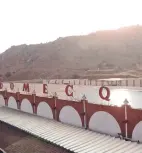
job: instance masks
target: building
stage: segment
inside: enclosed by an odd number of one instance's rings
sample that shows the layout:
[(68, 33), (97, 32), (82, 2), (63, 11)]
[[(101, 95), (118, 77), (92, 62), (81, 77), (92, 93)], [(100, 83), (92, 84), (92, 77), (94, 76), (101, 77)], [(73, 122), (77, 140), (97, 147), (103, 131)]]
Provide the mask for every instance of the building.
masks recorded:
[[(83, 96), (81, 100), (75, 101), (77, 100), (65, 99), (60, 98), (55, 93), (53, 97), (48, 97), (47, 94), (38, 95), (34, 92), (30, 93), (26, 91), (25, 93), (20, 90), (16, 92), (9, 90), (0, 90), (0, 112), (1, 130), (6, 130), (6, 135), (1, 136), (3, 144), (3, 148), (9, 153), (15, 146), (15, 153), (18, 147), (20, 149), (25, 145), (30, 149), (35, 151), (39, 149), (38, 153), (40, 153), (39, 151), (45, 148), (45, 150), (50, 148), (54, 148), (53, 144), (60, 147), (56, 148), (54, 152), (60, 152), (91, 153), (121, 153), (119, 152), (128, 153), (142, 153), (142, 135), (141, 131), (142, 125), (142, 117), (141, 110), (132, 108), (126, 99), (121, 107), (107, 105), (91, 103)], [(60, 90), (64, 90), (66, 92), (67, 87), (73, 88), (73, 85), (68, 85), (61, 86)], [(6, 139), (5, 138), (10, 135), (10, 131), (13, 129), (12, 141), (17, 140), (11, 143), (10, 142), (10, 137)], [(41, 85), (37, 84), (38, 90), (41, 89), (46, 85)], [(19, 87), (25, 87), (25, 85), (19, 84)], [(54, 89), (57, 89), (58, 86), (54, 84)], [(92, 88), (90, 85), (87, 89)], [(15, 138), (15, 135), (20, 136)], [(102, 86), (101, 89), (106, 87)], [(70, 93), (67, 95), (72, 96)], [(19, 134), (16, 133), (20, 130)], [(78, 89), (81, 86), (77, 86)], [(7, 128), (5, 125), (8, 124)], [(82, 85), (80, 90), (82, 90)], [(22, 153), (22, 150), (19, 152)]]

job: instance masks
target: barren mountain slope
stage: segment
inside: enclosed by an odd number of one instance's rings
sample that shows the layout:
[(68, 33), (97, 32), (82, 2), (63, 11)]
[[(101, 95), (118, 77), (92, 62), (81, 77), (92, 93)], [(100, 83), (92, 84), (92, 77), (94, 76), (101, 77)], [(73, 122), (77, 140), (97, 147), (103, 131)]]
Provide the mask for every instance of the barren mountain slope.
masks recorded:
[(5, 79), (12, 80), (18, 80), (40, 78), (62, 78), (82, 76), (86, 75), (86, 71), (89, 70), (106, 69), (104, 70), (111, 69), (115, 71), (118, 67), (121, 71), (125, 70), (136, 69), (141, 69), (142, 53), (142, 26), (134, 26), (130, 27), (122, 28), (117, 30), (101, 31), (84, 36), (72, 36), (63, 38), (59, 38), (55, 41), (44, 44), (28, 45), (13, 46), (0, 55), (0, 73)]

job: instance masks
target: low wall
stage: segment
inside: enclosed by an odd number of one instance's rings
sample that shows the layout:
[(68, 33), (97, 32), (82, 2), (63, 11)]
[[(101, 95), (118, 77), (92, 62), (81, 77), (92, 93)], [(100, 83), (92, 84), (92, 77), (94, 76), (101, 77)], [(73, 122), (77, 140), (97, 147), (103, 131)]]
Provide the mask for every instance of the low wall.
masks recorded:
[[(14, 93), (19, 92), (22, 94), (30, 95), (31, 94), (35, 92), (37, 96), (42, 97), (52, 97), (56, 94), (55, 93), (57, 94), (59, 99), (71, 101), (80, 101), (84, 94), (89, 102), (89, 103), (102, 104), (109, 105), (114, 105), (121, 106), (126, 98), (130, 101), (132, 107), (135, 108), (142, 108), (142, 104), (138, 102), (141, 100), (141, 96), (140, 92), (142, 91), (142, 87), (130, 87), (122, 86), (124, 87), (118, 86), (107, 86), (107, 87), (110, 91), (109, 104), (108, 101), (104, 99), (99, 95), (99, 91), (101, 87), (102, 86), (84, 85), (80, 85), (60, 84), (37, 84), (17, 83), (1, 83), (0, 86), (0, 91), (6, 90), (11, 93)], [(102, 90), (102, 93), (105, 97), (106, 93), (106, 90)], [(119, 93), (119, 97), (117, 96)]]
[(142, 127), (142, 111), (140, 110), (131, 108), (129, 105), (124, 105), (121, 107), (117, 107), (101, 105), (94, 104), (88, 103), (85, 99), (78, 102), (58, 99), (57, 97), (50, 98), (39, 96), (35, 94), (29, 95), (22, 94), (18, 92), (16, 93), (12, 93), (4, 91), (0, 91), (0, 105), (12, 108), (12, 109), (16, 109), (29, 113), (56, 120), (64, 123), (69, 124), (80, 127), (85, 128), (102, 133), (105, 133), (110, 135), (117, 136), (119, 132), (120, 134), (121, 132), (124, 137), (132, 138), (133, 140), (138, 141), (138, 140), (142, 142), (142, 135), (141, 131)]

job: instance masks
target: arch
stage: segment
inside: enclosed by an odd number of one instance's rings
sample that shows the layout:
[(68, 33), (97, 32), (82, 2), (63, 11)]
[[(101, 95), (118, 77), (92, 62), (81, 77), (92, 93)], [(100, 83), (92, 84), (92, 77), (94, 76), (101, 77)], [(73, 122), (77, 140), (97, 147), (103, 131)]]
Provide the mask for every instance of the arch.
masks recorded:
[(1, 94), (0, 96), (0, 106), (5, 106), (5, 100), (3, 96)]
[(23, 99), (21, 103), (21, 110), (28, 113), (33, 113), (33, 108), (29, 100), (27, 99)]
[(15, 109), (17, 109), (17, 103), (14, 97), (10, 96), (8, 100), (8, 107)]
[(141, 143), (142, 141), (142, 121), (141, 121), (137, 124), (136, 125), (132, 133), (132, 138), (134, 141), (138, 141), (138, 139)]
[(79, 114), (78, 113), (73, 107), (69, 106), (64, 106), (61, 110), (59, 116), (59, 120), (64, 123), (71, 124), (69, 125), (74, 125), (80, 127), (82, 127), (82, 122)]
[(52, 110), (48, 104), (46, 102), (42, 101), (42, 103), (41, 101), (37, 107), (37, 115), (44, 117), (46, 117), (50, 119), (53, 119), (53, 115)]
[(121, 133), (121, 130), (119, 125), (115, 118), (110, 114), (106, 112), (102, 111), (99, 111), (95, 113), (91, 116), (89, 123), (89, 129), (93, 130), (100, 133), (108, 134), (114, 136), (118, 136), (118, 133)]

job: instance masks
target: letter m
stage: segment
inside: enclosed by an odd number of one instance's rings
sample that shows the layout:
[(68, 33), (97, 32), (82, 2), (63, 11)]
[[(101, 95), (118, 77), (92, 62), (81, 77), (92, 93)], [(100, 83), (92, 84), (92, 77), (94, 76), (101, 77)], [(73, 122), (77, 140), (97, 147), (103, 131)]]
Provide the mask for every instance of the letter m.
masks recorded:
[(23, 86), (23, 91), (29, 92), (29, 84), (28, 83), (24, 83)]

